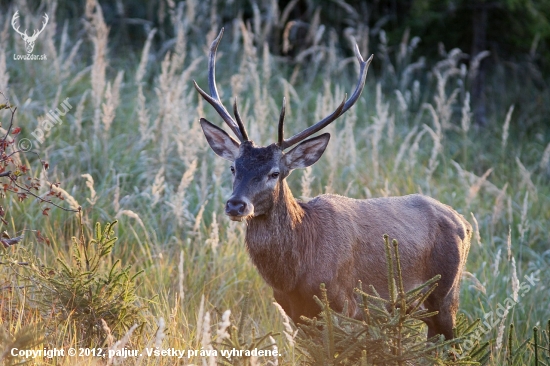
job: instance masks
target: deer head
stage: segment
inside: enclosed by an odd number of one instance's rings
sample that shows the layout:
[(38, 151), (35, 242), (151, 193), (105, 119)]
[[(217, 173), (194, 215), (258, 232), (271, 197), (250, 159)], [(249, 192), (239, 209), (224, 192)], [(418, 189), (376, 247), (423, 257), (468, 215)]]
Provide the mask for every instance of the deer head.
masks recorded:
[[(301, 132), (287, 139), (284, 138), (285, 99), (283, 99), (278, 128), (278, 141), (266, 147), (259, 147), (249, 140), (246, 130), (239, 114), (236, 102), (234, 104), (234, 113), (235, 119), (230, 115), (220, 100), (215, 81), (215, 61), (217, 48), (221, 40), (223, 33), (223, 28), (210, 47), (208, 81), (210, 94), (205, 93), (195, 82), (195, 87), (205, 100), (211, 104), (237, 137), (239, 141), (235, 140), (223, 130), (202, 117), (200, 123), (209, 144), (217, 155), (232, 162), (231, 170), (233, 175), (233, 192), (226, 204), (225, 211), (231, 220), (239, 221), (264, 214), (268, 211), (273, 203), (274, 192), (278, 186), (290, 173), (294, 169), (308, 167), (315, 163), (322, 155), (330, 139), (330, 135), (325, 133), (310, 139), (307, 138), (324, 128), (339, 117), (355, 104), (361, 94), (365, 84), (367, 72), (372, 56), (368, 60), (364, 61), (356, 44), (355, 54), (360, 64), (360, 74), (355, 90), (348, 100), (346, 95), (343, 101), (333, 113)], [(285, 152), (288, 148), (296, 145), (292, 150)]]
[(11, 24), (13, 28), (17, 33), (21, 35), (25, 43), (25, 49), (28, 54), (32, 53), (34, 48), (35, 42), (38, 36), (45, 28), (48, 22), (49, 18), (47, 14), (44, 15), (44, 20), (43, 25), (41, 30), (34, 30), (32, 36), (27, 36), (27, 29), (23, 32), (19, 32), (19, 26), (16, 25), (17, 21), (19, 17), (18, 11), (16, 11), (12, 18)]

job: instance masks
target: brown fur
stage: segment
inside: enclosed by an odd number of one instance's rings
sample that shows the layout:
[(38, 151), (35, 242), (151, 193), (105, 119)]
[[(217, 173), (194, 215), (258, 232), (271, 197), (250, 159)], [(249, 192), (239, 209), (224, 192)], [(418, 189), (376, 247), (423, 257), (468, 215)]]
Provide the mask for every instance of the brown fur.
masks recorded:
[(313, 299), (313, 295), (318, 294), (320, 284), (325, 283), (332, 306), (339, 311), (343, 308), (344, 302), (348, 299), (350, 316), (359, 316), (353, 291), (359, 280), (368, 285), (373, 285), (382, 297), (387, 297), (387, 275), (383, 238), (386, 233), (399, 241), (400, 255), (405, 289), (410, 290), (440, 273), (442, 277), (436, 290), (425, 303), (427, 309), (440, 311), (436, 317), (426, 319), (429, 329), (429, 336), (442, 333), (449, 339), (453, 337), (452, 330), (458, 305), (459, 283), (469, 248), (472, 229), (469, 223), (453, 209), (431, 198), (422, 195), (358, 200), (336, 195), (321, 195), (306, 203), (296, 201), (283, 178), (278, 183), (273, 193), (273, 206), (266, 214), (249, 218), (246, 236), (246, 244), (252, 260), (267, 283), (273, 288), (275, 298), (294, 321), (299, 321), (299, 315), (316, 316), (320, 309)]

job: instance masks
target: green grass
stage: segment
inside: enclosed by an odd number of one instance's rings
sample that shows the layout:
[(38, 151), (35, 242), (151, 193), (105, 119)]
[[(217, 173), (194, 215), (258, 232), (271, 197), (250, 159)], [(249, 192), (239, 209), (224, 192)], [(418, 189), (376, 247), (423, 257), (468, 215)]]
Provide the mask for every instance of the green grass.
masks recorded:
[[(269, 287), (264, 283), (249, 260), (244, 244), (245, 224), (232, 223), (224, 216), (223, 205), (231, 191), (229, 166), (210, 151), (197, 121), (202, 116), (221, 126), (221, 120), (193, 89), (192, 80), (206, 86), (206, 27), (201, 24), (202, 33), (180, 22), (187, 39), (177, 43), (174, 49), (185, 50), (181, 60), (149, 62), (141, 84), (144, 97), (141, 104), (135, 76), (141, 54), (121, 54), (100, 41), (97, 47), (107, 47), (106, 82), (114, 83), (118, 71), (124, 71), (115, 118), (107, 132), (103, 123), (94, 125), (95, 105), (90, 71), (74, 82), (75, 76), (94, 62), (92, 42), (84, 34), (81, 53), (57, 75), (52, 65), (66, 60), (69, 49), (78, 41), (76, 32), (68, 34), (69, 46), (61, 53), (58, 37), (52, 39), (58, 50), (57, 58), (47, 46), (44, 34), (36, 52), (49, 53), (48, 62), (23, 62), (10, 59), (11, 50), (22, 53), (22, 41), (9, 31), (7, 45), (0, 55), (6, 58), (10, 101), (18, 107), (14, 124), (23, 128), (19, 138), (30, 138), (39, 117), (68, 97), (73, 107), (60, 125), (54, 126), (40, 148), (40, 156), (51, 164), (45, 178), (34, 155), (22, 155), (36, 176), (60, 184), (82, 207), (84, 224), (90, 232), (95, 222), (120, 221), (115, 231), (119, 239), (113, 249), (111, 263), (119, 258), (123, 266), (132, 265), (131, 272), (144, 271), (137, 279), (136, 288), (147, 322), (132, 334), (128, 348), (142, 349), (155, 340), (159, 317), (165, 320), (163, 348), (200, 349), (202, 336), (196, 333), (201, 296), (205, 298), (204, 311), (210, 312), (213, 325), (217, 324), (226, 308), (232, 311), (232, 324), (237, 325), (246, 297), (250, 302), (245, 324), (247, 335), (254, 329), (257, 335), (284, 330)], [(461, 126), (461, 112), (468, 83), (467, 76), (451, 75), (443, 87), (445, 99), (458, 87), (457, 99), (449, 104), (450, 119), (435, 122), (424, 104), (435, 105), (436, 85), (430, 67), (413, 72), (410, 80), (399, 91), (411, 99), (401, 108), (395, 93), (407, 65), (395, 70), (395, 78), (379, 78), (375, 70), (390, 70), (381, 52), (377, 52), (360, 102), (327, 129), (333, 135), (324, 157), (312, 168), (313, 181), (307, 185), (312, 196), (328, 192), (362, 198), (423, 192), (455, 208), (473, 224), (473, 215), (477, 219), (481, 241), (474, 238), (462, 285), (460, 310), (471, 321), (493, 311), (511, 295), (514, 272), (507, 253), (508, 232), (511, 228), (511, 251), (520, 283), (524, 275), (541, 269), (536, 287), (527, 291), (503, 322), (507, 326), (513, 322), (519, 341), (531, 336), (534, 325), (544, 328), (550, 316), (548, 225), (550, 221), (550, 165), (540, 166), (550, 133), (537, 113), (537, 102), (516, 104), (505, 149), (502, 145), (503, 123), (511, 101), (516, 100), (513, 91), (491, 94), (492, 111), (488, 127), (471, 126), (467, 132)], [(217, 81), (227, 107), (236, 87), (241, 114), (254, 141), (264, 144), (274, 142), (281, 98), (287, 96), (287, 133), (296, 132), (333, 111), (345, 92), (352, 91), (356, 76), (352, 64), (338, 68), (344, 57), (332, 48), (295, 66), (261, 51), (246, 49), (239, 39), (232, 50), (233, 34), (226, 29), (217, 66)], [(13, 234), (24, 229), (40, 230), (50, 241), (50, 245), (38, 242), (36, 236), (27, 231), (23, 242), (6, 250), (13, 257), (24, 249), (52, 267), (58, 258), (72, 257), (71, 237), (79, 234), (77, 215), (54, 208), (43, 217), (43, 205), (30, 199), (18, 203), (10, 194), (1, 202), (8, 212), (8, 224), (1, 229)], [(15, 289), (1, 291), (0, 327), (13, 336), (25, 327), (49, 321), (32, 306), (32, 298)], [(44, 344), (66, 348), (80, 344), (72, 323), (67, 321), (46, 337)], [(283, 352), (278, 364), (296, 364), (300, 358), (284, 336), (276, 336), (277, 347)], [(492, 346), (491, 365), (505, 364), (506, 331), (500, 350)], [(302, 196), (301, 171), (287, 178), (295, 196)], [(89, 203), (90, 193), (82, 174), (92, 174), (97, 201)], [(0, 265), (0, 287), (14, 280), (6, 266)], [(144, 359), (142, 364), (173, 365), (173, 359)], [(191, 169), (186, 188), (177, 195), (183, 174)], [(533, 364), (533, 352), (526, 352), (519, 364)], [(498, 326), (482, 337), (486, 341), (497, 337)], [(414, 96), (413, 80), (421, 80), (418, 98)], [(294, 66), (298, 72), (295, 84), (288, 86)], [(482, 184), (479, 178), (491, 167), (493, 171)], [(8, 113), (0, 114), (3, 127), (7, 125)], [(99, 102), (101, 119), (101, 105), (113, 99), (103, 96)], [(87, 92), (79, 117), (77, 105)], [(94, 359), (81, 359), (82, 364), (94, 364)], [(441, 119), (447, 112), (442, 109), (435, 114)], [(548, 89), (539, 94), (548, 102)], [(185, 362), (202, 363), (199, 356)], [(437, 139), (442, 149), (432, 150)], [(76, 364), (65, 357), (61, 364)], [(183, 272), (178, 270), (183, 252)], [(184, 295), (179, 297), (182, 276)], [(398, 166), (395, 157), (404, 152)], [(520, 168), (517, 157), (530, 175)], [(522, 239), (519, 227), (526, 228)], [(130, 209), (135, 215), (122, 213)]]

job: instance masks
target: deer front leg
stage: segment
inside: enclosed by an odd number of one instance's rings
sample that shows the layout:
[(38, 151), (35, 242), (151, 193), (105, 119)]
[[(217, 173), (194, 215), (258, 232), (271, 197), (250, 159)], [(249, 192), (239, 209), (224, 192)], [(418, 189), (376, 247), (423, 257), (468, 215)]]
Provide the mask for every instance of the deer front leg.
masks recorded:
[(283, 309), (287, 315), (288, 316), (295, 321), (293, 316), (292, 305), (289, 300), (289, 299), (288, 295), (279, 290), (273, 289), (273, 294), (276, 301)]

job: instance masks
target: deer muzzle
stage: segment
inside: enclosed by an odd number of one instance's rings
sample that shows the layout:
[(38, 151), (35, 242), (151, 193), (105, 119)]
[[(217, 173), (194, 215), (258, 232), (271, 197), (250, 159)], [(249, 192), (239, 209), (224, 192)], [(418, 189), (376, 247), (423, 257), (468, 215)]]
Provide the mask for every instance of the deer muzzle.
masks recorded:
[(248, 199), (240, 197), (231, 197), (226, 204), (225, 211), (226, 215), (228, 215), (231, 220), (236, 221), (242, 221), (242, 219), (248, 216), (252, 216), (254, 212), (254, 207), (252, 203)]

